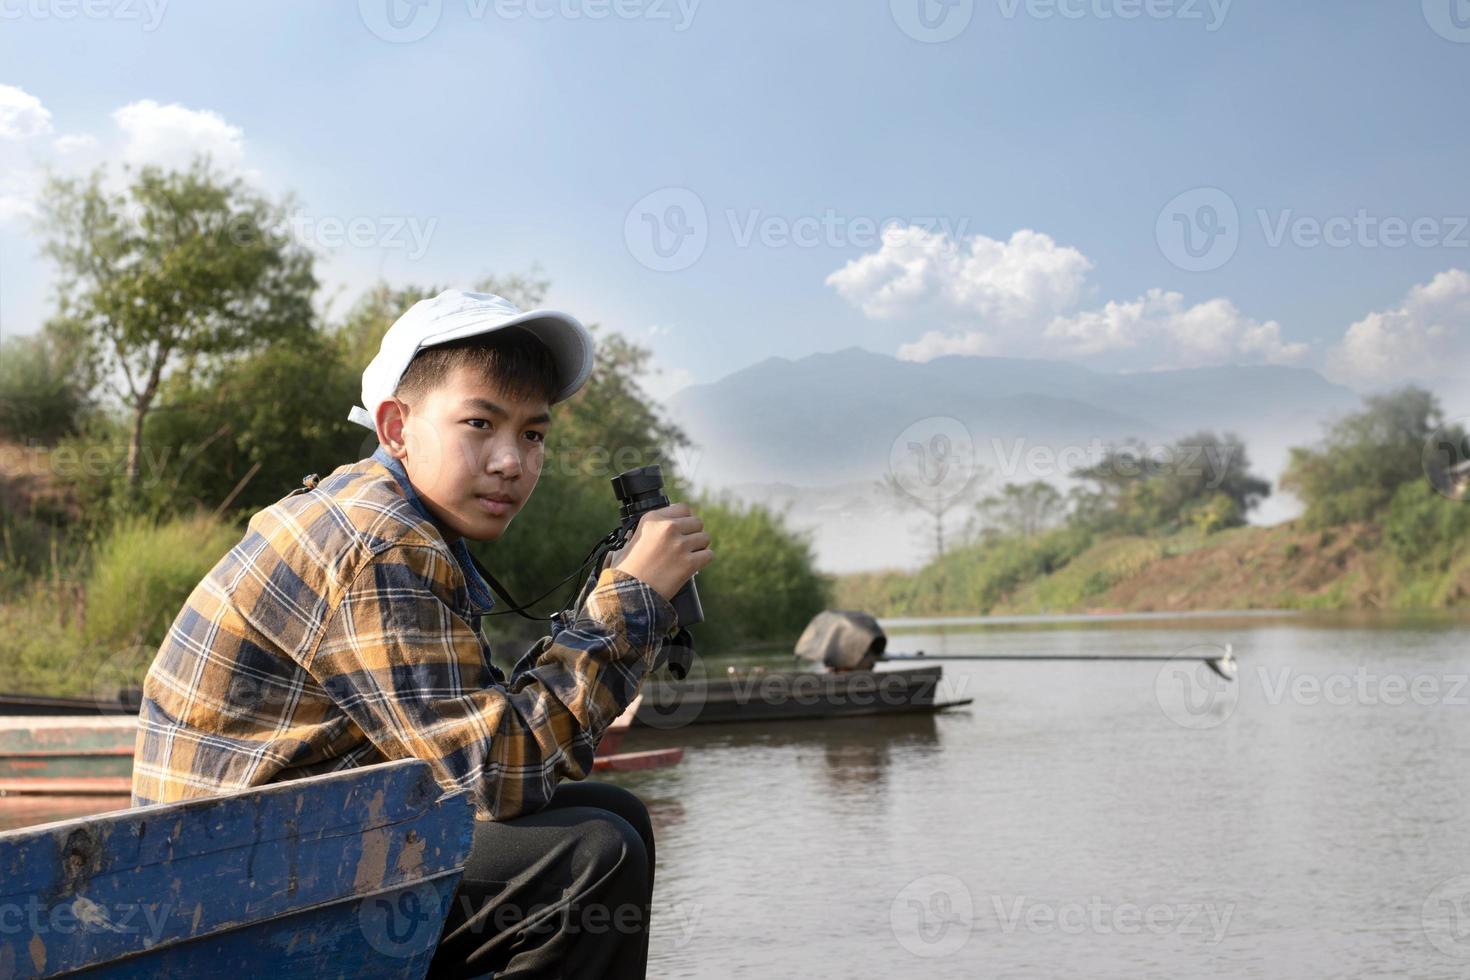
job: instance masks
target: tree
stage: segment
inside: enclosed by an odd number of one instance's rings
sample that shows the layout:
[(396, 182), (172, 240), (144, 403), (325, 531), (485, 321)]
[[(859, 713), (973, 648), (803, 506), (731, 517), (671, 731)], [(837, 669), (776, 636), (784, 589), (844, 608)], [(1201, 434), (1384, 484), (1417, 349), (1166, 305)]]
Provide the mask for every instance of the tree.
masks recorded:
[(44, 329), (35, 336), (11, 337), (0, 341), (0, 437), (31, 439), (48, 444), (77, 431), (83, 416), (90, 408), (85, 392), (86, 360), (80, 358), (58, 329)]
[[(1244, 444), (1236, 435), (1199, 432), (1156, 451), (1134, 440), (1110, 449), (1098, 463), (1072, 471), (1072, 477), (1094, 485), (1072, 490), (1074, 521), (1093, 530), (1133, 533), (1173, 532), (1190, 523), (1199, 524), (1195, 513), (1206, 504), (1210, 515), (1204, 523), (1213, 528), (1243, 524), (1246, 514), (1270, 493), (1270, 483), (1250, 473), (1250, 460)], [(1218, 496), (1229, 500), (1230, 506), (1213, 500)]]
[(59, 266), (57, 329), (84, 339), (110, 373), (121, 372), (122, 387), (104, 371), (104, 383), (132, 415), (126, 469), (129, 493), (136, 492), (144, 428), (169, 367), (181, 361), (193, 363), (255, 349), (312, 329), (311, 299), (316, 286), (311, 252), (282, 233), (288, 211), (251, 190), (238, 178), (226, 179), (201, 158), (184, 172), (143, 167), (123, 192), (107, 190), (100, 169), (85, 180), (50, 178), (43, 195), (40, 226), (47, 239), (43, 251)]
[(1007, 483), (999, 493), (986, 496), (975, 505), (975, 516), (984, 534), (995, 536), (1016, 536), (1027, 539), (1059, 525), (1066, 514), (1066, 500), (1058, 490), (1044, 481), (1037, 480), (1023, 484)]
[(1435, 395), (1421, 388), (1408, 386), (1395, 391), (1365, 398), (1363, 410), (1345, 416), (1327, 426), (1322, 440), (1314, 447), (1294, 447), (1280, 484), (1298, 495), (1306, 506), (1303, 520), (1308, 526), (1321, 527), (1352, 521), (1374, 520), (1382, 516), (1402, 484), (1425, 477), (1425, 463), (1441, 457), (1441, 452), (1425, 452), (1433, 437), (1449, 445), (1464, 444), (1465, 434), (1454, 426), (1443, 426), (1442, 411)]
[(946, 529), (950, 514), (971, 504), (988, 477), (988, 471), (967, 458), (958, 461), (952, 466), (914, 457), (905, 459), (895, 471), (887, 473), (875, 484), (881, 498), (888, 506), (901, 511), (918, 511), (927, 517), (933, 536), (933, 559), (939, 561), (947, 552)]

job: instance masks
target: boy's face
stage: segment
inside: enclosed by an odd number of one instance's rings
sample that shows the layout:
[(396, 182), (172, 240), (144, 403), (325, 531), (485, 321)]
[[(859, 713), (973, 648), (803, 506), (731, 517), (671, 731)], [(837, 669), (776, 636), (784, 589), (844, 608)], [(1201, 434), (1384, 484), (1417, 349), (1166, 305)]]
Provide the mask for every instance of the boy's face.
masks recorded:
[(412, 484), (450, 542), (460, 536), (480, 542), (498, 539), (524, 504), (538, 481), (544, 459), (544, 442), (550, 421), (548, 403), (543, 399), (513, 400), (466, 368), (458, 367), (433, 390), (410, 405), (394, 399), (379, 406), (377, 419), (382, 443), (393, 456), (401, 461)]

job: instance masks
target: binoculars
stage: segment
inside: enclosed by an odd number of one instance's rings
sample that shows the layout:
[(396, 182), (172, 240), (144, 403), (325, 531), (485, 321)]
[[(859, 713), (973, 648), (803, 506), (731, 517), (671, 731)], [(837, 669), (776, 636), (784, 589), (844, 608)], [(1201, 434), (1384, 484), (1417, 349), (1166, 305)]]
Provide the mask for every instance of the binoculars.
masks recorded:
[[(613, 490), (620, 504), (622, 540), (630, 538), (644, 513), (669, 506), (670, 502), (665, 494), (661, 467), (655, 464), (625, 471), (612, 479)], [(687, 675), (692, 657), (692, 641), (687, 628), (704, 620), (704, 614), (694, 579), (693, 575), (671, 600), (681, 632), (674, 638), (672, 648), (666, 647), (666, 665), (674, 678), (681, 679)]]

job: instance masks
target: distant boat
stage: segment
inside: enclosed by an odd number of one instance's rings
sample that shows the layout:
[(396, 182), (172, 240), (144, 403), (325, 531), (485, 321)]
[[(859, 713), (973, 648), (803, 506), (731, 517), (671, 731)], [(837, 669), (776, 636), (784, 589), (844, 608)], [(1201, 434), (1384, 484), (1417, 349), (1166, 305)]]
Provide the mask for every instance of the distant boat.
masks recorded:
[(762, 668), (728, 668), (726, 676), (673, 682), (659, 679), (646, 684), (635, 721), (642, 726), (671, 730), (689, 724), (756, 723), (915, 713), (932, 713), (972, 704), (973, 698), (935, 700), (943, 668), (937, 665), (881, 671), (872, 669), (885, 655), (886, 636), (874, 617), (855, 611), (823, 611), (810, 622), (798, 640), (794, 652), (797, 657), (825, 667), (826, 671), (767, 671)]
[(689, 724), (772, 722), (912, 713), (933, 713), (972, 704), (973, 699), (936, 700), (936, 688), (943, 674), (940, 665), (877, 672), (869, 670), (838, 672), (744, 670), (713, 679), (676, 682), (655, 681), (646, 685), (635, 721), (642, 727), (670, 729)]

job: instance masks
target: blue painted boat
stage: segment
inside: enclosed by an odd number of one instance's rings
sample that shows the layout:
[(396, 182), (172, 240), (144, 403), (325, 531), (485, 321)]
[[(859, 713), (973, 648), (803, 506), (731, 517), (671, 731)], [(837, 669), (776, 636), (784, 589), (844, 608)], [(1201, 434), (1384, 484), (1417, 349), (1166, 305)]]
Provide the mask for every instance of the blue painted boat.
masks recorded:
[(437, 944), (470, 847), (474, 813), (466, 793), (444, 795), (424, 761), (406, 760), (210, 798), (117, 811), (0, 833), (0, 976), (24, 978), (77, 974), (123, 978), (216, 977), (325, 980), (332, 977), (422, 978)]

